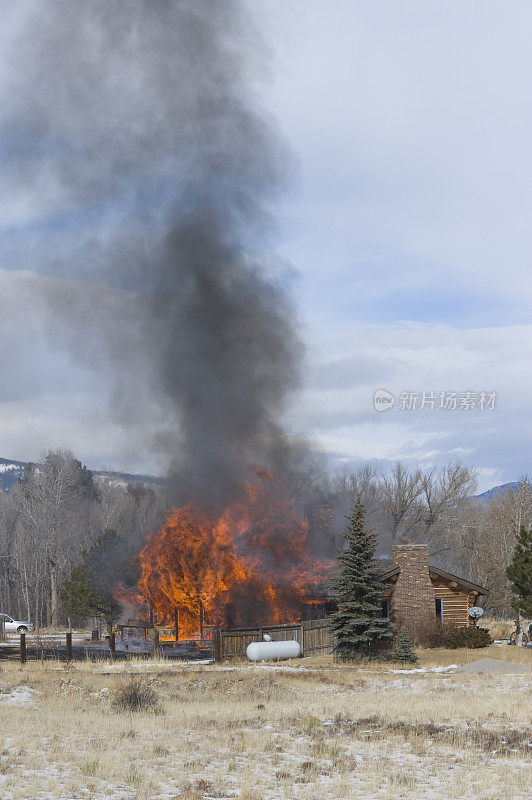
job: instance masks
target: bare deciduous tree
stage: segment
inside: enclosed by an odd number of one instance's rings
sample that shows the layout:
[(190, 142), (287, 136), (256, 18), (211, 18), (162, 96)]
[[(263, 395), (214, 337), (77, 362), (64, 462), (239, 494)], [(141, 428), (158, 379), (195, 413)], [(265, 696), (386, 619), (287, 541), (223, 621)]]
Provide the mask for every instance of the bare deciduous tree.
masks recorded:
[(149, 533), (159, 527), (166, 502), (160, 493), (141, 485), (130, 487), (111, 474), (99, 476), (96, 482), (89, 471), (68, 451), (50, 451), (43, 454), (41, 464), (28, 466), (22, 479), (9, 493), (0, 493), (0, 609), (33, 620), (36, 625), (48, 624), (58, 625), (61, 614), (59, 595), (61, 584), (79, 560), (82, 550), (87, 549), (108, 529), (113, 529), (138, 550)]
[(416, 528), (419, 521), (420, 511), (420, 504), (419, 500), (423, 492), (423, 476), (419, 468), (409, 471), (407, 466), (402, 461), (397, 461), (388, 476), (381, 477), (379, 485), (381, 501), (384, 514), (389, 520), (390, 530), (393, 541), (399, 535), (404, 537)]

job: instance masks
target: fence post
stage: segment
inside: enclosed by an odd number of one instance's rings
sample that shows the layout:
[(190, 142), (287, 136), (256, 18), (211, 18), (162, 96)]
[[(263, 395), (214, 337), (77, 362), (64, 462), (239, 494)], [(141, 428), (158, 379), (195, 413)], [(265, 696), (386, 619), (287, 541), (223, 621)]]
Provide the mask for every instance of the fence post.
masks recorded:
[(199, 603), (199, 614), (200, 636), (200, 640), (203, 641), (204, 635), (204, 610), (202, 602), (200, 598)]
[(66, 660), (68, 663), (72, 662), (72, 633), (70, 630), (66, 632)]
[(20, 632), (20, 661), (21, 665), (26, 664), (27, 659), (26, 646), (26, 636), (24, 632)]
[(116, 642), (115, 633), (114, 631), (110, 634), (109, 639), (109, 652), (110, 660), (113, 661), (115, 660)]
[(155, 628), (154, 631), (154, 655), (157, 659), (161, 657), (161, 648), (160, 641), (159, 632), (157, 628)]
[(5, 640), (5, 620), (1, 615), (0, 617), (0, 642), (6, 641)]
[(215, 662), (222, 662), (222, 633), (220, 628), (216, 628), (214, 634), (214, 658)]
[(175, 638), (175, 642), (179, 642), (179, 619), (178, 610), (176, 607), (174, 610), (174, 616)]
[(305, 656), (304, 655), (305, 644), (304, 639), (304, 625), (302, 622), (300, 626), (301, 646), (301, 657)]

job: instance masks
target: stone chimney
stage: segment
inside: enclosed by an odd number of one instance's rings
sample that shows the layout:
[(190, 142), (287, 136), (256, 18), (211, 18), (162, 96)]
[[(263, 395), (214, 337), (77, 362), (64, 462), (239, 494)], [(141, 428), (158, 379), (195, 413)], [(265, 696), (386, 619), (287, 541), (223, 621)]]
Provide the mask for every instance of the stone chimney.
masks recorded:
[(407, 544), (393, 546), (393, 562), (400, 570), (393, 591), (391, 599), (391, 617), (398, 629), (405, 628), (413, 639), (419, 639), (424, 630), (431, 627), (436, 621), (435, 604), (435, 593), (429, 576), (428, 545)]

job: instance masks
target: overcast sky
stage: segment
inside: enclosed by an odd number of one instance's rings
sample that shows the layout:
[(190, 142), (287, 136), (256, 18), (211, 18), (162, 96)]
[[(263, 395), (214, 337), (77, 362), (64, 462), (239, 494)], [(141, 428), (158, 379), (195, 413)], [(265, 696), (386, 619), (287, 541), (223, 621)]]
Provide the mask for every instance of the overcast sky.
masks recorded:
[[(532, 251), (532, 161), (531, 156), (532, 8), (528, 2), (454, 2), (263, 0), (249, 4), (271, 47), (270, 85), (260, 97), (295, 154), (290, 191), (277, 209), (278, 251), (287, 263), (307, 350), (304, 389), (293, 398), (287, 421), (291, 430), (310, 434), (316, 447), (342, 462), (406, 458), (429, 464), (460, 458), (480, 471), (480, 490), (529, 472), (532, 326), (532, 280), (529, 276)], [(44, 447), (69, 447), (89, 466), (111, 465), (127, 471), (157, 472), (161, 466), (150, 451), (148, 421), (142, 431), (117, 426), (108, 415), (107, 385), (48, 342), (38, 299), (20, 289), (30, 281), (40, 249), (57, 246), (58, 232), (47, 223), (42, 201), (5, 181), (0, 191), (0, 359), (0, 456), (22, 460), (35, 459)], [(449, 392), (471, 392), (478, 404), (481, 392), (497, 392), (495, 409), (401, 409), (401, 392), (418, 393), (417, 406), (425, 392)], [(9, 65), (4, 62), (30, 5), (2, 1), (0, 91), (3, 103), (10, 99)], [(393, 409), (378, 413), (372, 400), (376, 389), (386, 389), (397, 398)]]

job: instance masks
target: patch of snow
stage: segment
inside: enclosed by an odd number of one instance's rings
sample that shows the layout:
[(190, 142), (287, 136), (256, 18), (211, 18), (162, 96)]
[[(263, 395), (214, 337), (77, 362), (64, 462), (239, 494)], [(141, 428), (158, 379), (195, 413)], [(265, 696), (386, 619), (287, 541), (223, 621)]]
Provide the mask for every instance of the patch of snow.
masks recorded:
[[(96, 671), (105, 674), (111, 672), (132, 672), (130, 671), (140, 672), (158, 670), (162, 669), (167, 670), (171, 669), (178, 670), (184, 667), (209, 666), (215, 663), (213, 660), (179, 660), (152, 661), (128, 661), (112, 664), (107, 664)], [(226, 671), (231, 671), (236, 668), (225, 668)]]
[(36, 691), (25, 685), (13, 688), (10, 692), (0, 692), (0, 703), (12, 706), (22, 705), (31, 702)]
[(438, 673), (443, 673), (455, 671), (458, 667), (458, 665), (453, 664), (446, 666), (439, 666), (431, 668), (421, 667), (423, 668), (401, 669), (388, 670), (389, 673), (396, 674), (415, 674)]
[(267, 663), (262, 662), (258, 663), (252, 663), (246, 666), (251, 669), (274, 670), (278, 670), (290, 672), (299, 672), (314, 673), (329, 672), (334, 670), (317, 670), (313, 668), (289, 666), (282, 663)]

